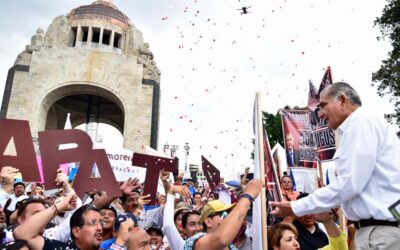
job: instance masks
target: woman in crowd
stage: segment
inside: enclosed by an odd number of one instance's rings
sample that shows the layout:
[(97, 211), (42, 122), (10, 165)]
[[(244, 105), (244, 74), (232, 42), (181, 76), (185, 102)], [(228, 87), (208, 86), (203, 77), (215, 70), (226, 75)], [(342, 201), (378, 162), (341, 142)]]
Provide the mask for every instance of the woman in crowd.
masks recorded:
[(297, 238), (298, 234), (296, 228), (291, 224), (285, 223), (281, 222), (283, 223), (278, 223), (273, 225), (268, 232), (268, 246), (269, 250), (299, 250), (300, 246), (297, 240)]

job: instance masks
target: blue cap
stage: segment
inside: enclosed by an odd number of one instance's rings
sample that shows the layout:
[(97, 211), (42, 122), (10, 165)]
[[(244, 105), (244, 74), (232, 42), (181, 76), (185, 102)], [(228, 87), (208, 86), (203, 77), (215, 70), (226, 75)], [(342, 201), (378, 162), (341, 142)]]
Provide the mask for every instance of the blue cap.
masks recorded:
[(115, 223), (115, 230), (118, 231), (119, 231), (119, 226), (120, 228), (121, 223), (127, 220), (127, 218), (131, 218), (136, 226), (137, 224), (137, 218), (131, 213), (129, 212), (125, 214), (121, 214), (117, 216)]

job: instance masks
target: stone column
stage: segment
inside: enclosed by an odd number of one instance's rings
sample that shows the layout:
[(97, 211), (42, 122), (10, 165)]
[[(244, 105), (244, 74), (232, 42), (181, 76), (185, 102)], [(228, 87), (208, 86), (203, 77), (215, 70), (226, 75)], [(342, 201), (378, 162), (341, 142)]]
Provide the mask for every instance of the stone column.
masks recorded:
[(92, 26), (89, 26), (88, 29), (88, 38), (87, 42), (88, 46), (91, 46), (93, 35), (93, 31)]
[(82, 40), (82, 30), (81, 25), (78, 25), (77, 29), (77, 33), (76, 37), (75, 46), (80, 47), (80, 44)]
[(112, 31), (110, 40), (110, 44), (109, 44), (111, 48), (113, 47), (115, 35), (115, 31), (113, 29)]
[(105, 28), (101, 27), (100, 31), (99, 44), (100, 49), (102, 47), (103, 35), (104, 29)]

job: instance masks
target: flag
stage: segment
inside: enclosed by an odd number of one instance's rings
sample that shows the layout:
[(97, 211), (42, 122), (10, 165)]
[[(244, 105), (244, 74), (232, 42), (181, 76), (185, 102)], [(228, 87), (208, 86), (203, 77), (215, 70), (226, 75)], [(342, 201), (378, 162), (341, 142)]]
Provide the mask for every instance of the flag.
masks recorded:
[(332, 79), (331, 70), (330, 66), (328, 66), (324, 74), (321, 82), (320, 85), (318, 93), (318, 100), (320, 96), (320, 94), (327, 86), (332, 84)]
[(316, 108), (319, 102), (319, 96), (317, 92), (316, 88), (312, 82), (313, 81), (309, 80), (309, 87), (308, 104), (308, 108), (310, 111), (314, 111)]
[(296, 189), (296, 184), (292, 169), (290, 167), (289, 171), (290, 177), (292, 181), (293, 187), (292, 186), (293, 191), (296, 191), (297, 187)]
[(326, 171), (326, 185), (329, 185), (330, 184), (329, 175), (328, 168)]
[[(78, 170), (78, 167), (74, 164), (76, 163), (67, 163), (65, 164), (61, 164), (60, 167), (61, 168), (63, 169), (64, 173), (68, 175), (68, 181), (71, 182), (72, 182), (76, 175)], [(70, 118), (70, 113), (68, 113), (67, 116), (66, 121), (64, 126), (64, 130), (68, 129), (72, 129), (72, 126)], [(77, 144), (73, 143), (69, 143), (71, 144), (63, 144), (59, 146), (59, 149), (62, 150), (66, 149), (75, 148)]]
[(70, 113), (68, 113), (67, 116), (66, 121), (64, 126), (64, 130), (67, 129), (72, 129), (72, 125), (70, 119)]

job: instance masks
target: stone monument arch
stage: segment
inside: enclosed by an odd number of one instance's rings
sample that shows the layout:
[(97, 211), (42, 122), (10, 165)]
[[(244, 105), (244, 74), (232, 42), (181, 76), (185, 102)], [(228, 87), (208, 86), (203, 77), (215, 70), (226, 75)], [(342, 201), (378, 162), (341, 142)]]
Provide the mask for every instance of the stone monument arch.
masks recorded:
[(46, 31), (38, 29), (32, 37), (31, 42), (17, 57), (15, 62), (8, 72), (0, 116), (2, 118), (29, 120), (33, 137), (37, 137), (38, 131), (63, 128), (67, 113), (71, 113), (71, 121), (74, 126), (92, 121), (106, 123), (115, 127), (123, 135), (125, 148), (137, 150), (147, 145), (157, 149), (158, 138), (160, 83), (160, 72), (156, 65), (153, 54), (149, 48), (149, 44), (144, 42), (143, 36), (126, 15), (121, 12), (110, 0), (99, 0), (90, 4), (77, 7), (67, 14), (55, 18)]

